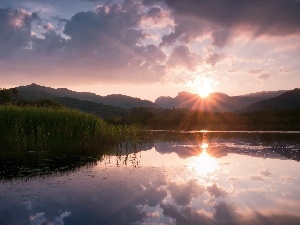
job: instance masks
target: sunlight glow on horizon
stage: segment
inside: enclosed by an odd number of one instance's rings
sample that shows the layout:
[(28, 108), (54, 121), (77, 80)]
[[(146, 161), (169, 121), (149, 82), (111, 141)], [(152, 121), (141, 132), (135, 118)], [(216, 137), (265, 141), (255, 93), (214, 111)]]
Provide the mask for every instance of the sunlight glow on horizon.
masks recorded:
[(208, 85), (206, 86), (199, 87), (198, 91), (197, 89), (197, 94), (202, 98), (207, 98), (212, 92), (212, 88)]
[(187, 86), (188, 86), (194, 89), (197, 94), (202, 98), (206, 98), (207, 97), (214, 91), (214, 87), (219, 83), (210, 77), (198, 76), (193, 79), (187, 82)]

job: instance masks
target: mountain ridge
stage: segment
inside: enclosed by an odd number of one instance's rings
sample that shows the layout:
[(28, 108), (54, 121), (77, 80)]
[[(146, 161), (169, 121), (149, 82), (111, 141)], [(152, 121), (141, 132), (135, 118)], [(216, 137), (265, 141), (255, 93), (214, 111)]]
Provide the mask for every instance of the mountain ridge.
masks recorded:
[(240, 110), (248, 106), (249, 105), (262, 100), (266, 100), (270, 98), (278, 96), (286, 91), (279, 90), (281, 91), (260, 92), (254, 93), (238, 96), (230, 96), (224, 93), (218, 92), (212, 93), (206, 98), (202, 98), (196, 94), (192, 94), (187, 92), (179, 92), (177, 96), (173, 98), (168, 96), (161, 96), (156, 99), (154, 103), (164, 108), (188, 108), (196, 110), (206, 111), (225, 112), (232, 112)]
[(241, 112), (256, 112), (260, 111), (281, 110), (287, 110), (300, 109), (300, 89), (296, 88), (294, 89), (286, 92), (276, 97), (265, 100), (259, 101), (249, 105), (241, 110)]
[(159, 106), (148, 100), (143, 100), (139, 98), (136, 98), (125, 95), (118, 94), (114, 94), (105, 96), (96, 95), (95, 93), (87, 92), (78, 92), (70, 90), (66, 88), (56, 88), (58, 89), (43, 86), (33, 83), (29, 85), (16, 87), (19, 92), (19, 94), (27, 100), (53, 99), (61, 97), (66, 97), (75, 98), (80, 100), (93, 102), (122, 108), (127, 109), (137, 107), (150, 107), (159, 108)]
[[(253, 109), (260, 108), (264, 108), (263, 103), (271, 107), (275, 108), (268, 100), (275, 98), (284, 94), (289, 91), (282, 90), (274, 91), (266, 91), (253, 93), (237, 96), (230, 96), (224, 93), (218, 92), (211, 93), (207, 98), (202, 98), (198, 95), (184, 91), (180, 92), (174, 98), (169, 96), (159, 96), (153, 103), (151, 101), (120, 94), (111, 94), (106, 96), (102, 96), (89, 92), (78, 92), (70, 90), (66, 88), (55, 88), (42, 86), (33, 83), (29, 85), (16, 87), (20, 94), (24, 99), (34, 101), (44, 99), (50, 99), (64, 102), (64, 105), (68, 105), (64, 98), (68, 98), (72, 99), (73, 109), (75, 106), (76, 99), (87, 102), (77, 102), (82, 108), (86, 103), (89, 107), (95, 103), (101, 104), (104, 106), (99, 106), (95, 105), (96, 108), (107, 106), (117, 107), (118, 109), (109, 109), (109, 111), (113, 111), (117, 113), (123, 114), (120, 109), (126, 109), (143, 107), (146, 108), (188, 108), (194, 110), (217, 112), (250, 112), (252, 107)], [(289, 105), (284, 103), (280, 103), (285, 107), (276, 107), (279, 109), (289, 108)], [(287, 98), (286, 96), (284, 102), (288, 102)], [(295, 105), (294, 101), (290, 104)], [(260, 106), (257, 105), (258, 101)]]

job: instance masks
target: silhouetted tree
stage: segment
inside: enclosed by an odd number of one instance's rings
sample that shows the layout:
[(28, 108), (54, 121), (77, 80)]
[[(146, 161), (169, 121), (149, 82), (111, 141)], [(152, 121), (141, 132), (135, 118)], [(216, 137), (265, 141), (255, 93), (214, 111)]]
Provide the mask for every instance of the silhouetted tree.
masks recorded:
[(18, 94), (18, 90), (15, 88), (11, 88), (9, 89), (0, 89), (0, 105), (13, 104), (17, 102), (19, 96)]

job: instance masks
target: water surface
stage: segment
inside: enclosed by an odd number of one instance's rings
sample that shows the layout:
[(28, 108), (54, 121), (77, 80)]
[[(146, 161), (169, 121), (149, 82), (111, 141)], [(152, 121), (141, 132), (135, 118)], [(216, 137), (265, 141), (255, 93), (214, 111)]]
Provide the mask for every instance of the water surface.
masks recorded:
[[(265, 135), (257, 134), (246, 135), (242, 133), (226, 134), (220, 132), (216, 134), (206, 133), (198, 133), (191, 136), (178, 134), (172, 135), (161, 132), (155, 139), (148, 138), (138, 149), (132, 150), (124, 148), (114, 154), (63, 156), (39, 160), (33, 156), (35, 166), (28, 166), (24, 158), (14, 165), (12, 160), (1, 167), (0, 180), (0, 224), (155, 224), (300, 224), (300, 162), (300, 137), (298, 133), (275, 133)], [(23, 162), (26, 166), (21, 166)]]

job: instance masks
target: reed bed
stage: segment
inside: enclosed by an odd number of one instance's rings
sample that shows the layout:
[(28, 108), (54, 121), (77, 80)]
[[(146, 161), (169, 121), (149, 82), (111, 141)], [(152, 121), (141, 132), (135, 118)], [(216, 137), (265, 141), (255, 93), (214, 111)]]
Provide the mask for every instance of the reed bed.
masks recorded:
[(12, 150), (15, 151), (33, 151), (54, 150), (93, 149), (105, 146), (119, 145), (121, 143), (128, 143), (133, 142), (135, 135), (134, 129), (124, 126), (117, 126), (108, 124), (96, 116), (78, 111), (69, 109), (62, 109), (35, 107), (0, 106), (0, 151)]

